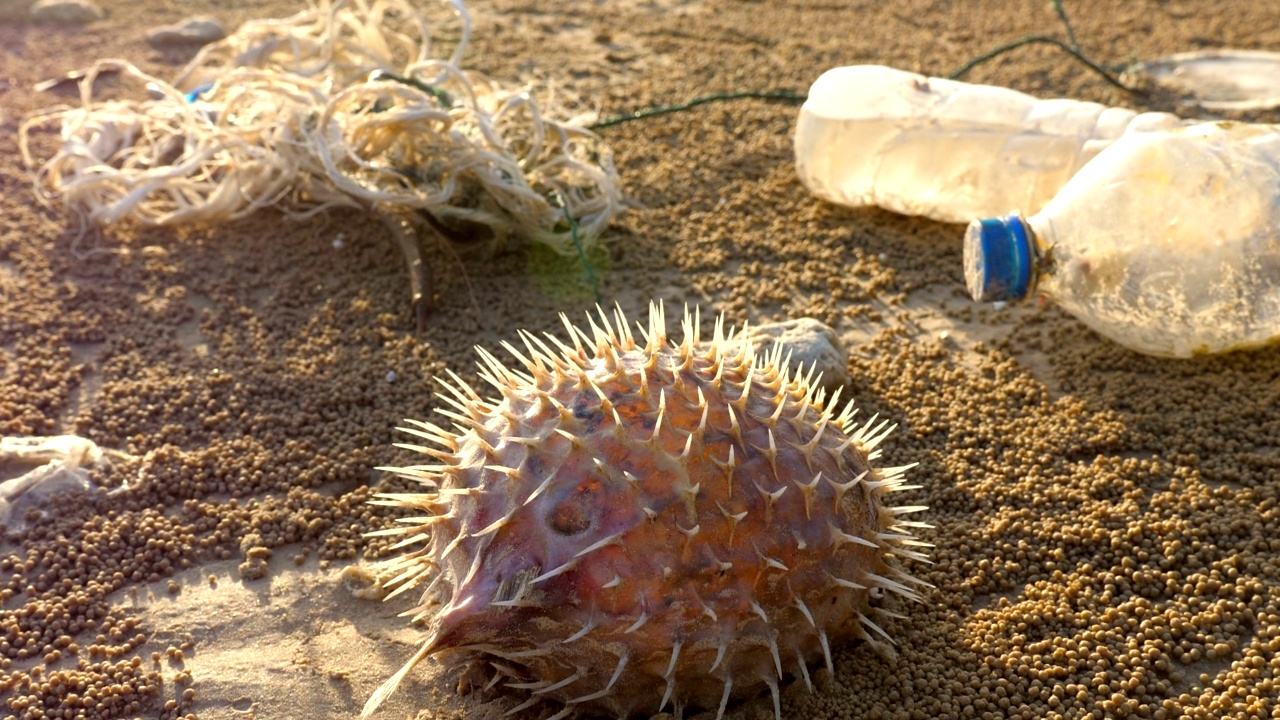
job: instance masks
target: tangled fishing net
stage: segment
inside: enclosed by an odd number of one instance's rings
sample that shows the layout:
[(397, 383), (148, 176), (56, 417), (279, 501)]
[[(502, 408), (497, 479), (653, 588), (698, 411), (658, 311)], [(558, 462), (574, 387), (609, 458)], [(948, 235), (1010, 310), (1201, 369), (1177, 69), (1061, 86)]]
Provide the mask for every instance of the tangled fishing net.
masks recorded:
[[(103, 60), (87, 70), (79, 84), (80, 107), (55, 109), (27, 118), (20, 130), (23, 160), (36, 171), (40, 195), (100, 226), (129, 219), (148, 225), (226, 222), (271, 206), (301, 218), (338, 206), (374, 208), (383, 203), (419, 209), (444, 226), (479, 223), (499, 234), (545, 244), (565, 255), (593, 242), (622, 207), (617, 173), (607, 148), (577, 120), (553, 120), (526, 89), (507, 89), (459, 65), (472, 31), (462, 0), (447, 0), (434, 7), (442, 24), (406, 0), (342, 1), (322, 4), (285, 19), (248, 22), (228, 38), (206, 47), (170, 83), (152, 76), (121, 60)], [(107, 72), (145, 88), (146, 100), (105, 100), (95, 97), (95, 79)], [(32, 155), (30, 137), (33, 128), (60, 122), (62, 146), (42, 164)]]

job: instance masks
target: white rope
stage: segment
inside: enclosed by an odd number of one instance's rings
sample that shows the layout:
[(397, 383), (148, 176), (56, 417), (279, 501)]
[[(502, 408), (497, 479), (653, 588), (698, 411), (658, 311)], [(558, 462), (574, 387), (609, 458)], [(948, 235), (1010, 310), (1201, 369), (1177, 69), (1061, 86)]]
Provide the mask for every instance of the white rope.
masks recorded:
[[(555, 108), (541, 107), (528, 90), (504, 89), (481, 75), (463, 70), (460, 63), (471, 33), (470, 19), (461, 0), (441, 0), (446, 28), (430, 20), (408, 0), (328, 0), (286, 19), (248, 22), (228, 38), (205, 47), (170, 84), (120, 60), (99, 60), (80, 81), (80, 106), (56, 108), (27, 118), (20, 128), (20, 151), (34, 174), (40, 198), (103, 226), (129, 220), (148, 225), (228, 222), (270, 206), (300, 218), (337, 206), (369, 207), (380, 202), (427, 210), (442, 221), (465, 220), (550, 246), (562, 254), (577, 254), (565, 212), (576, 222), (579, 241), (588, 249), (622, 207), (618, 176), (607, 148), (594, 133), (572, 122), (551, 119)], [(109, 71), (147, 90), (149, 100), (98, 100), (93, 90), (96, 76)], [(61, 147), (41, 163), (31, 149), (33, 131), (55, 123), (61, 127)], [(446, 32), (458, 38), (442, 57), (432, 57)]]

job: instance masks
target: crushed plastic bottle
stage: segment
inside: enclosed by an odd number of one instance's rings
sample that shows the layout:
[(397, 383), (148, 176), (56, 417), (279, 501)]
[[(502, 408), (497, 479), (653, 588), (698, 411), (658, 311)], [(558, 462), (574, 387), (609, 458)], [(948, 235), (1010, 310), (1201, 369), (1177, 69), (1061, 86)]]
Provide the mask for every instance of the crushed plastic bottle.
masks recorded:
[(855, 207), (874, 206), (909, 215), (919, 215), (946, 222), (962, 222), (1015, 211), (1030, 215), (1040, 210), (1084, 164), (1125, 133), (1170, 128), (1185, 122), (1168, 113), (1144, 113), (1067, 99), (1042, 100), (1010, 89), (929, 77), (881, 66), (850, 66), (826, 71), (813, 85), (800, 113), (794, 140), (798, 175), (809, 190), (829, 201)]
[(1043, 210), (1026, 218), (1017, 215), (973, 221), (965, 237), (965, 274), (969, 292), (978, 301), (1015, 300), (1038, 294), (1048, 296), (1100, 334), (1133, 350), (1157, 356), (1182, 358), (1260, 346), (1280, 339), (1280, 126), (1239, 123), (1203, 123), (1180, 129), (1127, 135), (1105, 150), (1070, 180)]
[(1168, 91), (1186, 96), (1186, 100), (1206, 110), (1216, 111), (1269, 110), (1280, 106), (1280, 53), (1255, 50), (1227, 49), (1223, 48), (1179, 53), (1140, 63), (1128, 69), (1125, 74), (1139, 80), (1148, 80)]

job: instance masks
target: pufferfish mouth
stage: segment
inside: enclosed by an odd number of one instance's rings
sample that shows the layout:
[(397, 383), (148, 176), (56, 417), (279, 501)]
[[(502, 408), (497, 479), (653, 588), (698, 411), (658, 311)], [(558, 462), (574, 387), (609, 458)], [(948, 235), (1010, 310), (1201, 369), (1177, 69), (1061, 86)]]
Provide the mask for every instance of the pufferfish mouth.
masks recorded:
[[(486, 553), (479, 553), (467, 576), (452, 591), (450, 601), (436, 613), (431, 622), (439, 651), (464, 645), (473, 650), (489, 649), (493, 638), (511, 636), (525, 619), (524, 609), (540, 609), (548, 602), (578, 604), (581, 598), (598, 594), (602, 588), (618, 582), (591, 572), (583, 572), (583, 561), (597, 552), (615, 550), (625, 532), (615, 532), (602, 537), (619, 519), (597, 505), (608, 501), (594, 488), (579, 487), (570, 492), (546, 498), (546, 507), (532, 511), (542, 524), (553, 531), (536, 542), (527, 537), (501, 538), (488, 544)], [(606, 608), (595, 607), (595, 611), (607, 613)]]
[[(430, 655), (444, 655), (456, 652), (487, 653), (501, 658), (514, 660), (524, 654), (518, 650), (525, 625), (539, 614), (548, 594), (571, 604), (577, 597), (599, 589), (582, 587), (593, 584), (591, 579), (572, 572), (578, 564), (576, 557), (546, 572), (541, 565), (529, 565), (509, 575), (498, 577), (495, 587), (482, 588), (483, 581), (460, 587), (453, 600), (438, 611), (431, 621)], [(609, 615), (606, 609), (593, 605), (596, 616), (586, 631)], [(503, 642), (495, 643), (494, 638), (503, 638)]]
[(427, 645), (432, 648), (427, 654), (434, 654), (455, 649), (460, 650), (469, 649), (475, 644), (466, 638), (477, 637), (479, 633), (502, 632), (510, 621), (507, 613), (495, 612), (486, 608), (486, 603), (477, 599), (475, 595), (458, 596), (458, 602), (452, 602), (442, 610), (432, 621), (433, 631)]
[(510, 576), (499, 578), (497, 588), (493, 594), (489, 604), (498, 607), (518, 607), (522, 600), (526, 598), (532, 586), (532, 581), (542, 574), (542, 565), (532, 565)]

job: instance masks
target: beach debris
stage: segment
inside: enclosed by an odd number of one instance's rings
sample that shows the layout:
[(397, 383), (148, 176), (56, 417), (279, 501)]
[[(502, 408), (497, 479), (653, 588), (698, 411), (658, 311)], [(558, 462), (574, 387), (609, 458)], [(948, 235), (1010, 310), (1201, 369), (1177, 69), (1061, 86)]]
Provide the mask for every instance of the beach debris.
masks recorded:
[(507, 714), (548, 701), (559, 718), (578, 713), (627, 718), (692, 708), (715, 709), (718, 718), (730, 702), (768, 692), (780, 717), (780, 685), (793, 677), (810, 684), (812, 664), (832, 669), (833, 647), (857, 637), (885, 648), (890, 636), (875, 619), (883, 610), (869, 601), (889, 593), (917, 601), (924, 583), (905, 572), (903, 560), (928, 562), (913, 531), (926, 525), (906, 518), (924, 507), (889, 505), (887, 494), (908, 489), (904, 474), (911, 466), (878, 469), (879, 445), (894, 428), (886, 419), (854, 423), (855, 407), (819, 388), (813, 370), (787, 366), (782, 343), (760, 355), (749, 333), (736, 332), (718, 317), (710, 342), (700, 345), (699, 314), (684, 312), (682, 342), (669, 342), (662, 306), (652, 305), (638, 342), (621, 309), (588, 317), (588, 331), (564, 321), (569, 338), (521, 332), (522, 348), (503, 343), (521, 366), (514, 370), (481, 348), (481, 377), (499, 393), (487, 399), (454, 374), (439, 396), (455, 429), (409, 420), (402, 430), (425, 443), (400, 446), (427, 456), (426, 463), (386, 469), (423, 486), (420, 491), (380, 494), (374, 503), (414, 511), (397, 526), (370, 535), (399, 537), (404, 553), (375, 567), (390, 598), (411, 591), (419, 603), (405, 614), (427, 623), (428, 635), (421, 649), (369, 699), (363, 715), (372, 714), (420, 660), (436, 655), (449, 665), (482, 668), (496, 685), (516, 691), (519, 701)]
[(91, 83), (113, 78), (119, 73), (115, 68), (103, 68), (91, 75), (84, 71), (72, 71), (60, 76), (44, 80), (33, 85), (33, 89), (38, 92), (79, 92), (81, 88), (81, 83), (88, 78)]
[[(594, 116), (588, 112), (570, 116), (564, 95), (529, 87), (509, 88), (461, 65), (471, 34), (471, 20), (461, 0), (416, 5), (405, 0), (354, 0), (322, 3), (285, 19), (248, 22), (223, 40), (206, 45), (172, 81), (157, 78), (122, 60), (102, 60), (82, 72), (78, 106), (54, 108), (24, 119), (18, 139), (24, 161), (35, 173), (39, 197), (96, 226), (127, 221), (150, 225), (223, 224), (270, 207), (299, 219), (339, 206), (412, 213), (444, 239), (466, 243), (477, 237), (532, 242), (576, 259), (591, 248), (623, 206), (618, 175), (608, 148), (586, 125)], [(55, 151), (38, 157), (32, 143), (33, 132), (56, 125), (62, 141)], [(95, 92), (94, 81), (105, 73), (118, 73), (120, 82), (109, 100)]]
[[(49, 437), (0, 437), (0, 522), (7, 524), (21, 523), (31, 510), (38, 510), (47, 499), (63, 492), (93, 489), (89, 472), (103, 463), (109, 466), (111, 461), (130, 458), (126, 453), (100, 447), (91, 440), (73, 435), (62, 435)], [(22, 473), (11, 477), (15, 471)]]
[(1209, 122), (1167, 131), (1125, 135), (1073, 176), (1050, 205), (1035, 215), (1012, 214), (972, 221), (965, 234), (963, 260), (967, 288), (975, 301), (1054, 302), (1100, 335), (1131, 350), (1158, 357), (1182, 359), (1271, 346), (1280, 340), (1280, 192), (1280, 127), (1266, 124)]
[(147, 32), (146, 39), (149, 45), (158, 49), (179, 47), (202, 46), (225, 38), (227, 33), (222, 23), (215, 18), (204, 16), (194, 16), (175, 24), (157, 27)]
[(1280, 53), (1256, 50), (1214, 49), (1179, 53), (1139, 63), (1127, 71), (1134, 76), (1147, 79), (1205, 109), (1213, 111), (1263, 110), (1280, 107)]
[(854, 208), (874, 207), (958, 224), (1016, 209), (1031, 215), (1049, 203), (1064, 184), (1102, 150), (1124, 135), (1178, 126), (1185, 121), (1171, 113), (1145, 112), (1064, 98), (1042, 99), (1001, 86), (961, 82), (879, 65), (855, 65), (828, 69), (813, 83), (797, 118), (794, 137), (796, 171), (804, 186), (824, 200)]

